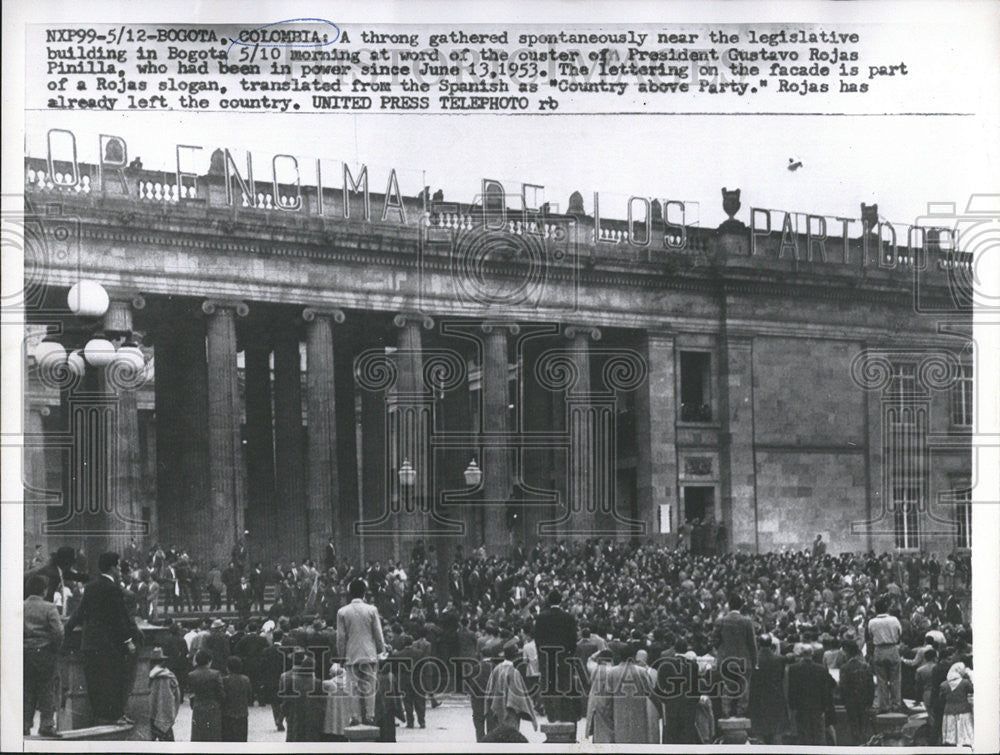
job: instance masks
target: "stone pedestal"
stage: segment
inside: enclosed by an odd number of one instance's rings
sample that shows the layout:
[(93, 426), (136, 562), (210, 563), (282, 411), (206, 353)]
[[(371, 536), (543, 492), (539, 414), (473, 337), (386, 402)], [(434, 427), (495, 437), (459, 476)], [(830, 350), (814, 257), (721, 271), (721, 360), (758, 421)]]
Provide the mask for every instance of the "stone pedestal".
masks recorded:
[(374, 726), (366, 725), (357, 725), (345, 727), (344, 734), (349, 742), (376, 742), (379, 734), (379, 728)]
[(57, 727), (62, 739), (113, 739), (150, 740), (150, 690), (149, 683), (150, 657), (153, 647), (161, 645), (167, 634), (168, 629), (140, 623), (139, 627), (143, 634), (143, 642), (133, 657), (130, 669), (134, 680), (125, 709), (125, 714), (136, 722), (128, 732), (117, 726), (91, 727), (92, 723), (83, 666), (82, 654), (79, 649), (81, 631), (75, 631), (66, 639), (66, 651), (61, 654), (58, 661), (59, 695), (57, 702)]
[(751, 723), (750, 719), (741, 717), (721, 718), (718, 723), (718, 728), (724, 744), (745, 744), (748, 740)]
[(902, 713), (882, 713), (875, 716), (875, 732), (883, 736), (883, 746), (903, 746), (903, 736), (902, 732), (903, 726), (908, 722), (908, 716)]
[(576, 743), (576, 724), (572, 722), (555, 722), (549, 723), (541, 724), (540, 729), (546, 736), (545, 743), (560, 744), (571, 744)]

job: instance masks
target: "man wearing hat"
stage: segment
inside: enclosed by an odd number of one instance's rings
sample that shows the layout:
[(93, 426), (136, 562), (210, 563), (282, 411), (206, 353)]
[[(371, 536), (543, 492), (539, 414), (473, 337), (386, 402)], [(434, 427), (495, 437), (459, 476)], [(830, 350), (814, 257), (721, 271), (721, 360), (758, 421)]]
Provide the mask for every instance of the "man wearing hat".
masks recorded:
[(167, 667), (168, 659), (161, 647), (155, 647), (150, 655), (149, 689), (151, 733), (153, 741), (175, 741), (172, 728), (182, 700), (179, 682), (175, 674)]
[(225, 622), (220, 619), (214, 619), (211, 624), (209, 634), (203, 641), (201, 648), (212, 654), (211, 668), (222, 673), (226, 672), (228, 659), (231, 653), (230, 643), (225, 631)]

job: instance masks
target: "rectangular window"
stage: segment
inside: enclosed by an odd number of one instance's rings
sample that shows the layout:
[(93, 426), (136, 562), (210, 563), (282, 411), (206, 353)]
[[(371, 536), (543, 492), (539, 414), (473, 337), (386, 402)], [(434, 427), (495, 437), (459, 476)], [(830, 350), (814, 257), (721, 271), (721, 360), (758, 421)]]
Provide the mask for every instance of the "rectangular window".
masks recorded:
[(958, 379), (952, 388), (951, 397), (951, 410), (952, 424), (958, 426), (971, 426), (973, 422), (973, 384), (972, 367), (968, 365), (961, 365)]
[(895, 526), (895, 544), (898, 549), (914, 549), (919, 547), (919, 534), (918, 511), (919, 488), (915, 486), (895, 486), (893, 492), (893, 506)]
[(972, 547), (971, 535), (972, 523), (971, 492), (971, 488), (957, 492), (955, 508), (956, 532), (956, 547), (961, 548), (968, 549)]
[(687, 422), (712, 422), (711, 393), (711, 354), (704, 352), (682, 351), (680, 355), (680, 378), (681, 420)]

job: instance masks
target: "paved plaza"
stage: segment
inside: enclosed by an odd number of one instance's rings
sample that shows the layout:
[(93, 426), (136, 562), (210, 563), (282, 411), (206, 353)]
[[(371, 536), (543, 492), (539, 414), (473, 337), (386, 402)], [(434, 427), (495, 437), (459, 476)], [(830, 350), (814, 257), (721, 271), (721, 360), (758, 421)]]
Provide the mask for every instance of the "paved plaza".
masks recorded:
[[(457, 695), (440, 696), (441, 706), (435, 709), (428, 708), (426, 715), (427, 729), (407, 728), (404, 723), (399, 723), (397, 729), (397, 742), (405, 744), (460, 743), (475, 743), (475, 732), (468, 697)], [(248, 740), (252, 742), (285, 742), (285, 732), (275, 730), (271, 708), (254, 706), (250, 710), (248, 729)], [(191, 711), (189, 700), (185, 699), (174, 726), (174, 734), (177, 741), (190, 741)], [(542, 743), (545, 738), (541, 731), (534, 731), (529, 722), (522, 722), (521, 731), (531, 743)], [(540, 724), (546, 719), (540, 718)]]

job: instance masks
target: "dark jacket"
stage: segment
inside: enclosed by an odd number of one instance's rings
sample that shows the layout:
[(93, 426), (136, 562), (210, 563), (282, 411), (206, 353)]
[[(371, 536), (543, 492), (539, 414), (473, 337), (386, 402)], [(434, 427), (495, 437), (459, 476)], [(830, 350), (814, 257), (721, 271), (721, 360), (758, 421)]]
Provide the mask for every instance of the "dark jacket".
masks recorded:
[(325, 698), (322, 694), (322, 683), (314, 674), (310, 664), (283, 673), (280, 678), (278, 695), (282, 701), (281, 709), (286, 719), (286, 742), (316, 742), (322, 739), (326, 708)]
[(225, 696), (222, 676), (219, 672), (207, 667), (198, 667), (188, 675), (188, 686), (191, 694), (192, 722), (191, 741), (221, 741), (221, 728), (222, 706)]
[(248, 717), (251, 698), (251, 686), (248, 677), (242, 674), (229, 674), (222, 679), (224, 691), (224, 701), (222, 707), (223, 716), (242, 718)]
[(814, 662), (810, 657), (792, 664), (788, 670), (788, 700), (790, 708), (804, 714), (811, 715), (827, 714), (832, 723), (834, 710), (832, 693), (835, 683), (825, 667)]
[(129, 617), (121, 587), (114, 581), (103, 575), (86, 586), (81, 602), (64, 627), (67, 636), (77, 626), (82, 625), (81, 651), (105, 652), (125, 655), (127, 651), (126, 643), (130, 638), (137, 643), (141, 640), (141, 635), (133, 619)]
[(225, 670), (227, 661), (231, 653), (229, 639), (223, 632), (218, 632), (212, 631), (205, 639), (201, 649), (205, 650), (211, 653), (212, 657), (211, 667), (220, 672)]
[(736, 611), (731, 611), (718, 621), (716, 639), (720, 663), (727, 659), (742, 659), (744, 663), (744, 673), (749, 675), (755, 667), (757, 662), (757, 652), (755, 635), (752, 620)]
[(870, 707), (874, 699), (875, 687), (872, 668), (861, 656), (855, 656), (842, 665), (839, 670), (839, 681), (838, 688), (841, 701), (847, 709), (864, 710)]
[(682, 656), (670, 655), (656, 660), (657, 680), (652, 696), (659, 704), (663, 713), (663, 744), (696, 744), (701, 742), (695, 726), (695, 715), (700, 697), (698, 691), (698, 669), (696, 663)]
[(538, 651), (541, 688), (542, 694), (566, 701), (557, 705), (563, 708), (552, 720), (577, 720), (581, 713), (579, 702), (582, 692), (579, 688), (579, 681), (570, 660), (577, 648), (577, 623), (575, 618), (556, 606), (540, 611), (535, 622), (535, 638)]
[(785, 674), (787, 661), (783, 656), (777, 655), (770, 650), (764, 649), (758, 657), (758, 666), (751, 677), (750, 686), (749, 709), (753, 730), (763, 736), (773, 736), (782, 732), (787, 728), (789, 723), (788, 708), (785, 692)]

